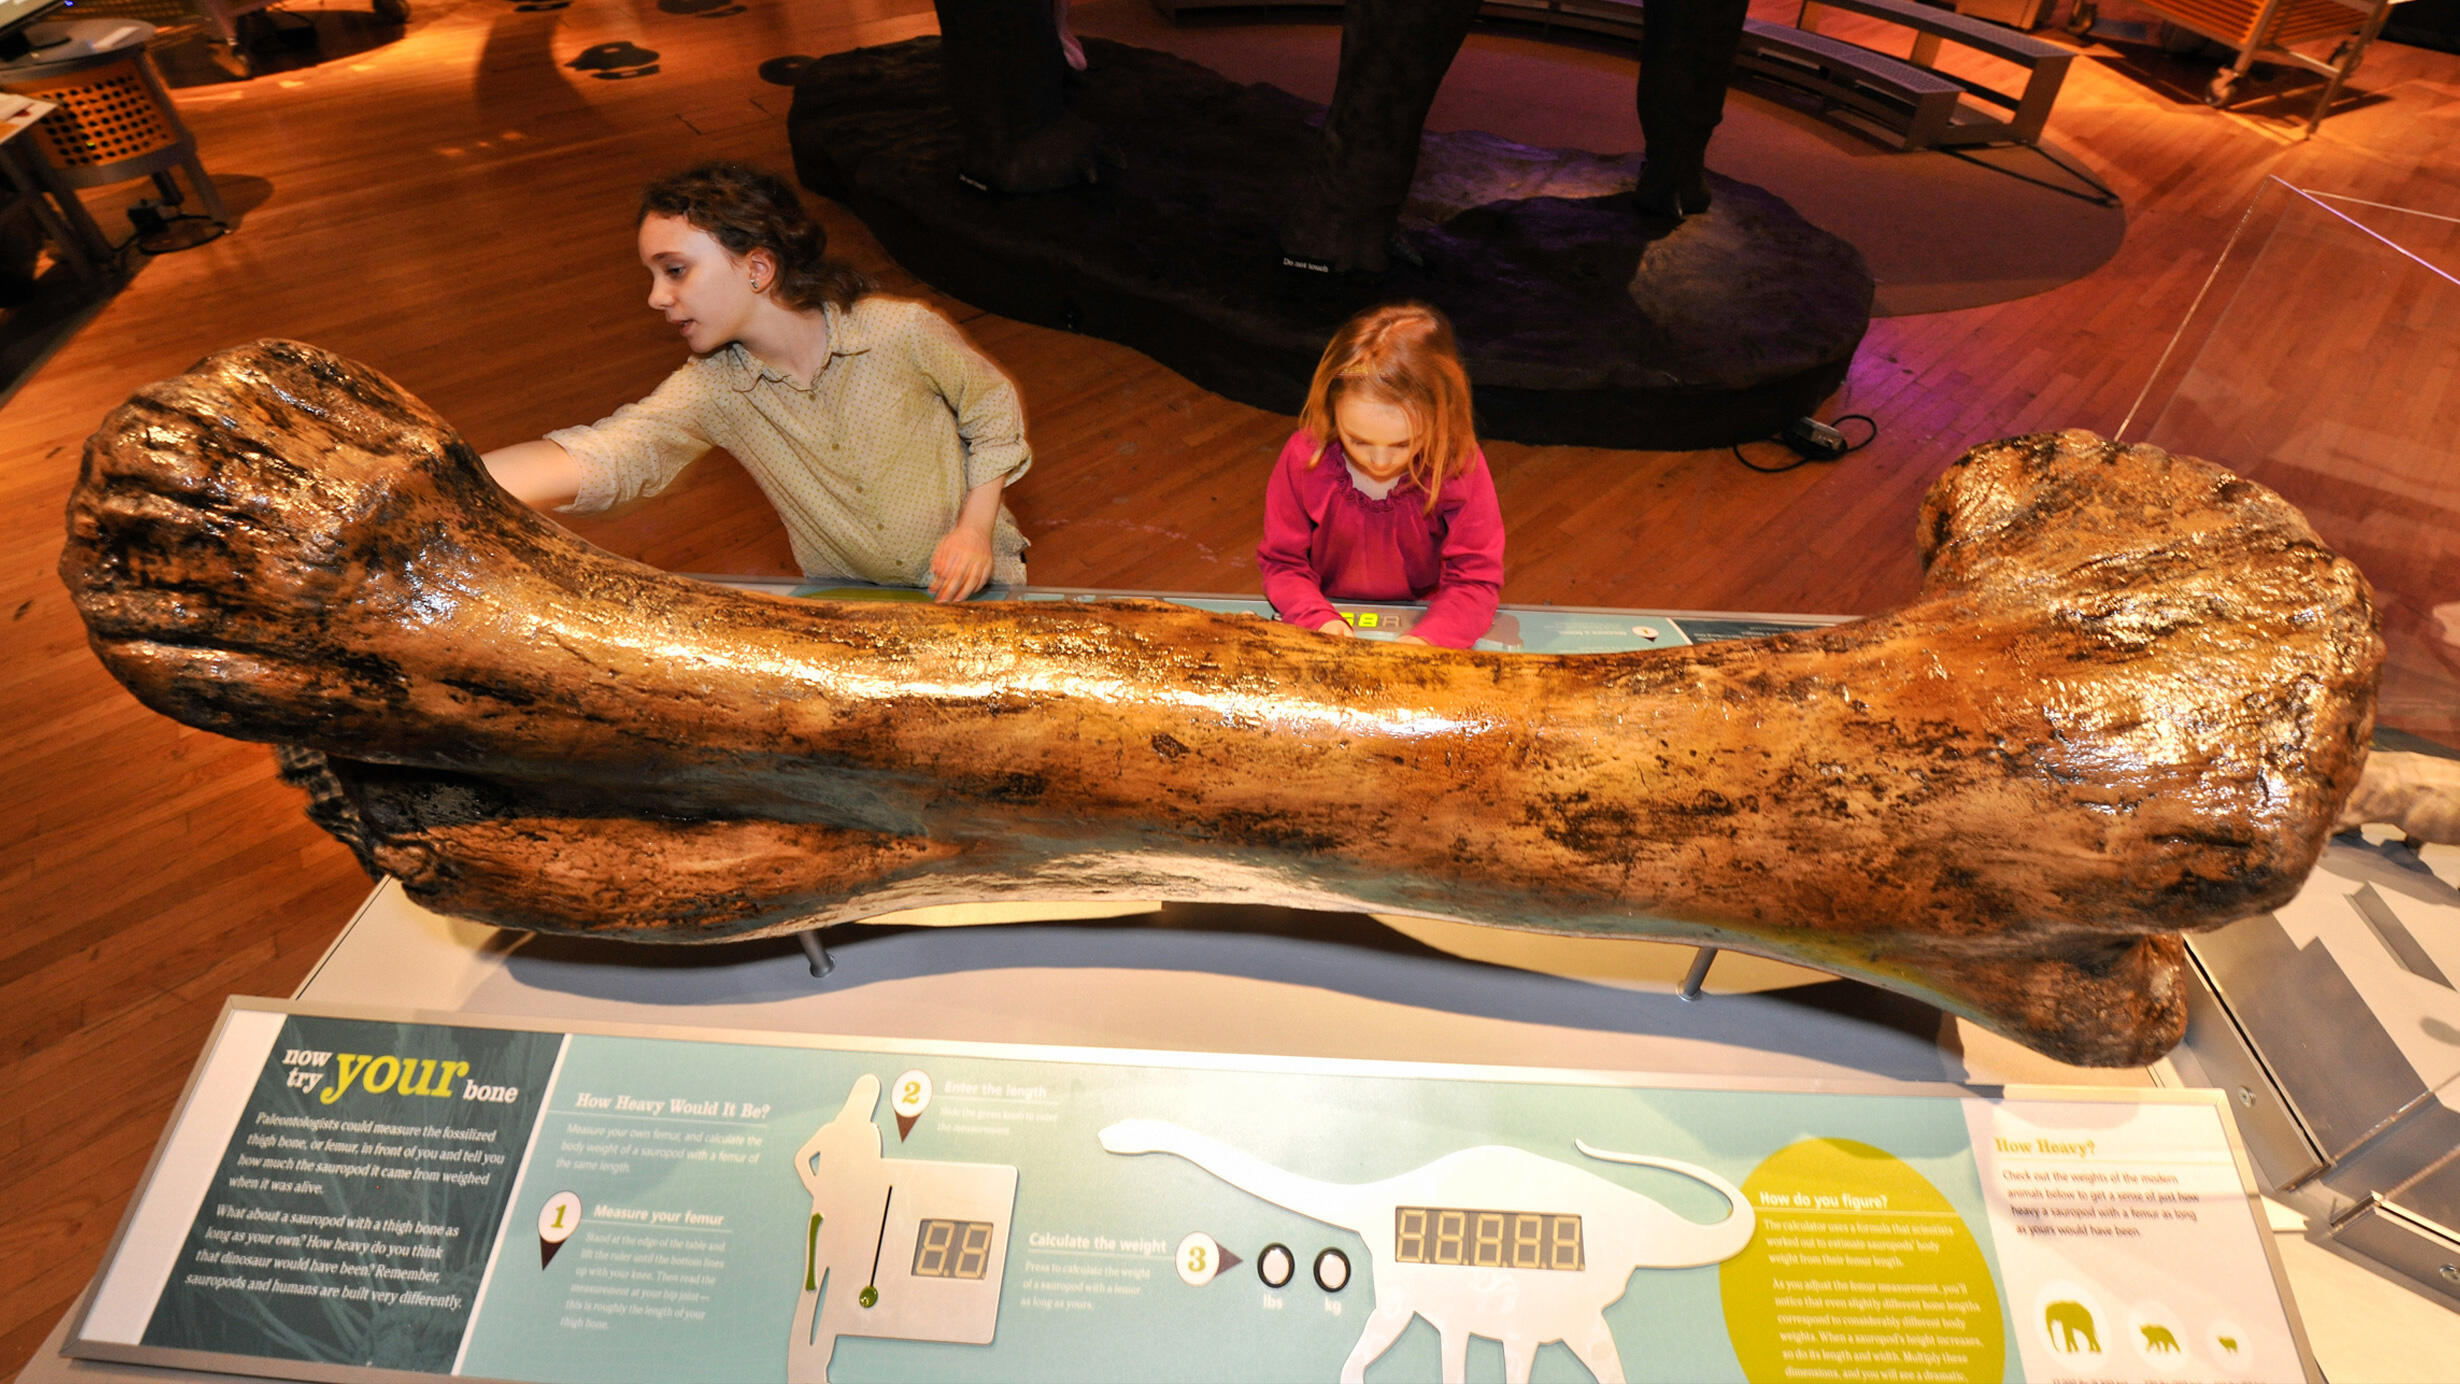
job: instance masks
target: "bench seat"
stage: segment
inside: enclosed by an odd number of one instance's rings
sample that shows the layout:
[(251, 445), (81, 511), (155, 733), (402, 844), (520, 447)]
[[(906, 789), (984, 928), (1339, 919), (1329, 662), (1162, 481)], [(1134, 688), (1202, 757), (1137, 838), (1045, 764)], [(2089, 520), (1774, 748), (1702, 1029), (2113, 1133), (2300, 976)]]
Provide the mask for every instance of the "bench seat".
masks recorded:
[(1735, 61), (1739, 69), (1816, 96), (1837, 113), (1909, 150), (1934, 147), (1950, 134), (1964, 88), (1952, 79), (1858, 45), (1805, 30), (1749, 19)]
[(1938, 142), (1951, 145), (1990, 143), (2036, 144), (2075, 55), (2073, 50), (2002, 25), (1911, 0), (1805, 0), (1797, 23), (1803, 30), (1817, 31), (1823, 10), (1847, 11), (1913, 30), (1908, 62), (1935, 72), (1941, 44), (1954, 44), (2025, 69), (2024, 89), (2012, 95), (1984, 83), (1946, 73), (1937, 74), (1956, 82), (1968, 95), (1997, 109), (1989, 112), (1968, 106)]

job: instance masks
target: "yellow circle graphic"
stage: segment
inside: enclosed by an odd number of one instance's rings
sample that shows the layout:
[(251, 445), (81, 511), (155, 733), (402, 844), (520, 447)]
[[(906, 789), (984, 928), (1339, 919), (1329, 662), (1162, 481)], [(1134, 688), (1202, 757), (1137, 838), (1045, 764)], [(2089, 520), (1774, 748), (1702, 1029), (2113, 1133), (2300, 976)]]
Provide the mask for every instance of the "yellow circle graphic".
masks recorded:
[(2000, 1384), (2005, 1370), (2005, 1329), (1987, 1262), (1969, 1226), (1936, 1187), (1905, 1162), (1873, 1146), (1843, 1139), (1808, 1139), (1793, 1144), (1765, 1160), (1742, 1185), (1758, 1216), (1758, 1231), (1748, 1249), (1719, 1268), (1726, 1327), (1747, 1377), (1756, 1380), (1867, 1380), (1935, 1384)]

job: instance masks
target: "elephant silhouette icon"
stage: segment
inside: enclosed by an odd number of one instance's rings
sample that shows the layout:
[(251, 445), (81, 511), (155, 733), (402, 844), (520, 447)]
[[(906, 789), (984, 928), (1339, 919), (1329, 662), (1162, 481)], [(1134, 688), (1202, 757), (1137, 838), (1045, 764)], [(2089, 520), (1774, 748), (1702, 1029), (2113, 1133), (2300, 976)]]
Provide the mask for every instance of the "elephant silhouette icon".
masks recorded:
[(2100, 1353), (2093, 1315), (2082, 1303), (2070, 1300), (2051, 1302), (2045, 1312), (2045, 1323), (2054, 1347), (2065, 1353)]
[(2172, 1331), (2166, 1326), (2158, 1324), (2148, 1324), (2140, 1327), (2144, 1340), (2144, 1347), (2147, 1353), (2163, 1352), (2178, 1353), (2181, 1348)]

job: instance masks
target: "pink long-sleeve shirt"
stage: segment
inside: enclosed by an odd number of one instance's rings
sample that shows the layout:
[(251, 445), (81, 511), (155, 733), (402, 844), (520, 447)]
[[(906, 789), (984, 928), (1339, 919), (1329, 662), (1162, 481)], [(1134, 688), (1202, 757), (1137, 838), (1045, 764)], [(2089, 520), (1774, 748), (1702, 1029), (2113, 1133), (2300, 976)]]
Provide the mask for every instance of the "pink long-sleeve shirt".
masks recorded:
[(1328, 599), (1392, 602), (1425, 601), (1429, 609), (1408, 632), (1432, 644), (1467, 649), (1493, 624), (1503, 572), (1504, 532), (1494, 487), (1482, 452), (1474, 453), (1468, 470), (1442, 484), (1433, 513), (1425, 511), (1425, 491), (1405, 479), (1381, 500), (1357, 489), (1337, 439), (1312, 469), (1307, 464), (1316, 444), (1302, 431), (1285, 444), (1269, 482), (1258, 558), (1265, 595), (1284, 621), (1313, 629), (1339, 617)]

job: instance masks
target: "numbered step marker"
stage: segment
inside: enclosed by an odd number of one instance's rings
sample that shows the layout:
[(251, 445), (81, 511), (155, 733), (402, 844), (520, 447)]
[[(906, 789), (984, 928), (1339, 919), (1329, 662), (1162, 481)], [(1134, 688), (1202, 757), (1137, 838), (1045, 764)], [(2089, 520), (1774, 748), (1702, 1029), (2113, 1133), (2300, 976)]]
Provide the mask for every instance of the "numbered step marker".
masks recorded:
[(1214, 1280), (1218, 1275), (1242, 1262), (1241, 1257), (1219, 1245), (1211, 1236), (1202, 1232), (1191, 1232), (1180, 1241), (1176, 1253), (1177, 1268), (1180, 1278), (1191, 1286), (1202, 1287)]
[(929, 1075), (920, 1069), (910, 1069), (896, 1077), (892, 1091), (891, 1108), (894, 1113), (901, 1143), (905, 1140), (918, 1119), (930, 1105), (932, 1097), (932, 1084)]
[(540, 1241), (541, 1269), (545, 1269), (564, 1243), (573, 1233), (582, 1219), (582, 1202), (576, 1193), (567, 1190), (556, 1193), (541, 1207), (537, 1227)]

